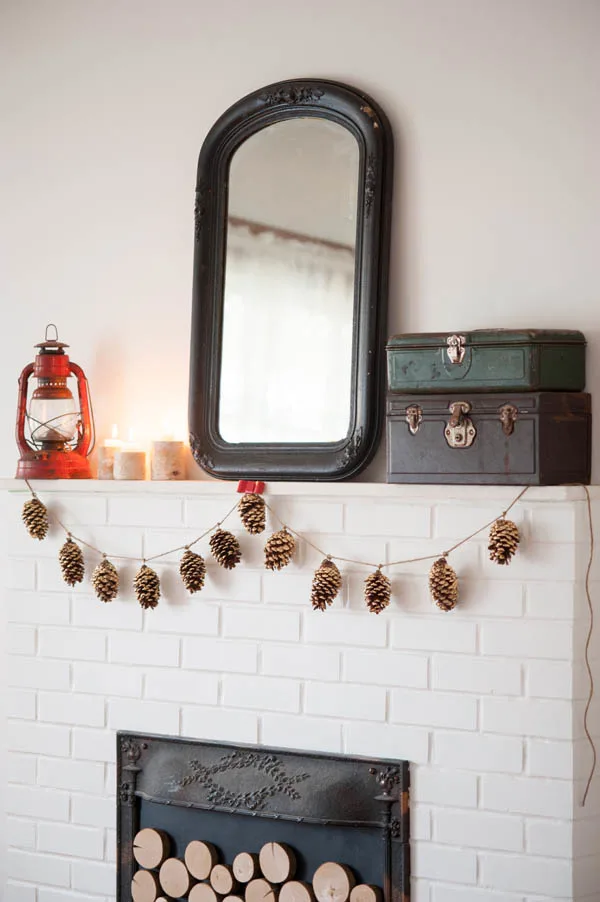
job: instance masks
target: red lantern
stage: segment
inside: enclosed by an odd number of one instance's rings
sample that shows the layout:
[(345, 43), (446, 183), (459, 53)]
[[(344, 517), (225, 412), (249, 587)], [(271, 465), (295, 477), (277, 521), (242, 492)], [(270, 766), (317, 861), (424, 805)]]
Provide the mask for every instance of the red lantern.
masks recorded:
[[(17, 478), (43, 479), (68, 478), (91, 478), (90, 464), (87, 457), (92, 449), (94, 432), (87, 380), (81, 367), (71, 362), (63, 350), (69, 346), (59, 341), (56, 326), (49, 324), (46, 329), (45, 340), (36, 346), (39, 350), (34, 362), (25, 367), (19, 379), (19, 393), (16, 430), (17, 442), (21, 456), (17, 468)], [(78, 404), (68, 386), (67, 380), (71, 375), (77, 379)], [(28, 381), (32, 373), (38, 383), (28, 400)], [(48, 340), (48, 330), (54, 327), (56, 338)]]

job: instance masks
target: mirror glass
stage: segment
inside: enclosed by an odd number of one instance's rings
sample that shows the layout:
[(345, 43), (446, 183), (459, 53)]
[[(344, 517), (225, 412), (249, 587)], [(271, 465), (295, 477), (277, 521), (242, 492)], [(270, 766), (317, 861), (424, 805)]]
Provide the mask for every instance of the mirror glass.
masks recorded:
[(359, 145), (353, 134), (341, 124), (322, 118), (306, 116), (279, 121), (260, 130), (243, 142), (230, 159), (218, 425), (220, 435), (227, 443), (331, 443), (345, 439), (350, 429), (353, 364), (355, 258), (359, 172)]

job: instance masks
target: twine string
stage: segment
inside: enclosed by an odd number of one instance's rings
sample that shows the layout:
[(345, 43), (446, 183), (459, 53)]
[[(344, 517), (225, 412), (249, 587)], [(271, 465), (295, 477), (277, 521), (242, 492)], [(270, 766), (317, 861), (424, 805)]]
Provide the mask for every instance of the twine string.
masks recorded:
[(589, 729), (588, 717), (594, 694), (594, 679), (589, 657), (589, 651), (594, 629), (594, 612), (590, 587), (590, 577), (594, 556), (595, 541), (591, 500), (587, 486), (583, 486), (586, 496), (590, 543), (589, 554), (585, 577), (585, 592), (589, 613), (589, 625), (584, 648), (584, 660), (589, 679), (589, 691), (583, 718), (583, 727), (592, 752), (592, 764), (583, 795), (581, 805), (585, 806), (596, 768), (597, 760), (596, 748)]

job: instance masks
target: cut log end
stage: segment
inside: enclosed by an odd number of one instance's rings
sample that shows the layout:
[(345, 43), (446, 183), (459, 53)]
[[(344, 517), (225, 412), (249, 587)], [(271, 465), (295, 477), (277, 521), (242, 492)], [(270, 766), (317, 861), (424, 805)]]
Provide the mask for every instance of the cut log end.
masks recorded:
[(374, 885), (364, 884), (359, 884), (352, 888), (350, 895), (350, 902), (382, 902), (382, 892), (380, 888)]
[(311, 885), (300, 881), (287, 881), (281, 888), (279, 896), (279, 902), (315, 902), (315, 897)]
[(246, 887), (245, 898), (246, 902), (277, 902), (277, 890), (268, 881), (262, 878), (257, 878), (250, 881)]
[(198, 880), (204, 880), (208, 878), (212, 870), (218, 862), (218, 854), (216, 849), (211, 843), (194, 840), (187, 845), (184, 857), (185, 863), (192, 877)]
[(169, 858), (161, 866), (159, 873), (160, 884), (166, 895), (176, 899), (178, 899), (188, 894), (192, 886), (192, 878), (184, 862), (176, 858)]
[(233, 874), (232, 868), (229, 865), (219, 864), (212, 868), (210, 875), (210, 883), (215, 892), (221, 896), (226, 896), (232, 894), (237, 887), (237, 882)]
[(319, 867), (313, 877), (313, 889), (318, 902), (345, 902), (349, 899), (350, 893), (356, 882), (352, 871), (345, 865), (334, 862), (326, 862)]
[(133, 854), (136, 861), (141, 867), (149, 869), (158, 868), (169, 855), (171, 843), (170, 838), (166, 832), (153, 828), (144, 828), (135, 835), (133, 843)]
[(188, 897), (188, 902), (218, 902), (219, 898), (209, 883), (197, 883), (191, 890)]
[(240, 883), (247, 883), (251, 880), (259, 876), (259, 864), (258, 855), (247, 852), (240, 852), (234, 859), (232, 867), (234, 876)]
[(131, 885), (131, 895), (134, 902), (156, 902), (160, 892), (160, 887), (158, 878), (156, 874), (147, 870), (139, 870), (134, 874)]
[(293, 878), (296, 867), (296, 859), (293, 850), (289, 847), (283, 844), (272, 842), (264, 845), (261, 849), (259, 855), (260, 868), (265, 878), (272, 883), (277, 884), (281, 884)]

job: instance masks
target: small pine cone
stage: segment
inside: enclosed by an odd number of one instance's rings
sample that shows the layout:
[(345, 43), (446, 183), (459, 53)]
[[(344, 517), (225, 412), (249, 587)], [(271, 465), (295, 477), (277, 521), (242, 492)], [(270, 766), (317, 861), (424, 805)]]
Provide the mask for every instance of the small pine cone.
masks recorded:
[(203, 558), (199, 555), (193, 552), (188, 547), (182, 557), (179, 570), (181, 578), (187, 590), (192, 594), (201, 590), (204, 586), (206, 571), (206, 566)]
[(258, 534), (264, 531), (266, 522), (265, 503), (263, 499), (260, 495), (253, 493), (245, 493), (238, 505), (239, 514), (243, 525), (250, 534)]
[(334, 562), (326, 558), (315, 572), (312, 585), (311, 600), (312, 606), (314, 610), (326, 611), (327, 606), (332, 604), (342, 585), (342, 578), (339, 570)]
[(105, 603), (113, 601), (118, 594), (119, 580), (118, 573), (116, 568), (108, 559), (104, 558), (97, 566), (94, 570), (92, 576), (92, 584), (95, 592), (98, 598)]
[(458, 599), (458, 578), (456, 573), (452, 567), (448, 564), (446, 558), (443, 557), (434, 562), (430, 570), (429, 577), (429, 588), (432, 596), (438, 607), (444, 611), (451, 611), (455, 606)]
[(365, 601), (369, 611), (379, 615), (389, 604), (391, 597), (391, 583), (388, 577), (378, 568), (374, 573), (370, 574), (365, 581)]
[(63, 579), (68, 585), (72, 586), (83, 581), (85, 569), (83, 553), (80, 547), (69, 537), (59, 551), (59, 562), (61, 567)]
[(134, 579), (134, 590), (138, 601), (142, 608), (147, 609), (153, 609), (157, 606), (160, 595), (160, 584), (159, 577), (153, 569), (143, 564)]
[(42, 541), (47, 535), (49, 527), (48, 513), (45, 506), (36, 495), (28, 501), (24, 505), (22, 512), (22, 519), (31, 537)]
[(519, 531), (517, 525), (513, 522), (504, 518), (499, 518), (492, 526), (490, 530), (488, 550), (490, 560), (500, 565), (509, 564), (513, 556), (516, 552), (520, 541)]
[(231, 532), (218, 528), (212, 535), (209, 542), (210, 548), (213, 555), (219, 564), (226, 569), (232, 569), (241, 561), (241, 551), (239, 543), (235, 536)]
[(272, 570), (279, 570), (286, 566), (291, 560), (296, 547), (296, 543), (292, 534), (285, 527), (271, 536), (267, 541), (265, 547), (265, 568)]

